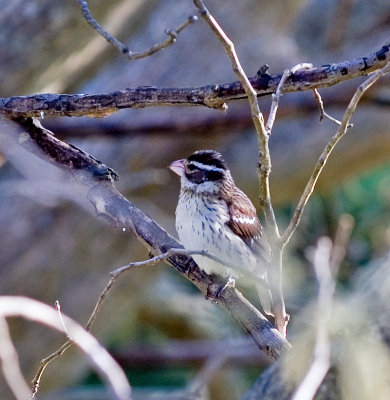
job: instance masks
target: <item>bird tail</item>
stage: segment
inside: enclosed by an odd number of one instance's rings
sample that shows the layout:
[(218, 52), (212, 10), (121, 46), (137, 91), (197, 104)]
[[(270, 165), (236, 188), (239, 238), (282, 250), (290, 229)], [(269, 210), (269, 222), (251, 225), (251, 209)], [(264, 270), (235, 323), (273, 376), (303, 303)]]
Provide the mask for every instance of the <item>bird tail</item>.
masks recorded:
[(261, 304), (264, 311), (267, 315), (274, 316), (272, 309), (273, 302), (272, 301), (272, 295), (270, 290), (259, 284), (258, 285), (257, 283), (256, 288)]

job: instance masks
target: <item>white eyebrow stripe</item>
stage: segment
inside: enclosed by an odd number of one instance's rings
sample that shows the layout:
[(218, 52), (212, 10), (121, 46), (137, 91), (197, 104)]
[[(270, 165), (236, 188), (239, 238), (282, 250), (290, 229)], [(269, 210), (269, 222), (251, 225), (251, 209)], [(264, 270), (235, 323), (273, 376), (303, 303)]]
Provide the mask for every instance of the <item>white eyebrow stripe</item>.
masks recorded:
[(254, 217), (241, 217), (233, 216), (232, 219), (236, 222), (242, 223), (245, 224), (254, 224), (256, 222), (256, 218)]
[(189, 164), (191, 164), (201, 169), (211, 171), (220, 172), (224, 172), (225, 170), (221, 168), (216, 167), (216, 166), (207, 165), (200, 162), (194, 161), (190, 161)]

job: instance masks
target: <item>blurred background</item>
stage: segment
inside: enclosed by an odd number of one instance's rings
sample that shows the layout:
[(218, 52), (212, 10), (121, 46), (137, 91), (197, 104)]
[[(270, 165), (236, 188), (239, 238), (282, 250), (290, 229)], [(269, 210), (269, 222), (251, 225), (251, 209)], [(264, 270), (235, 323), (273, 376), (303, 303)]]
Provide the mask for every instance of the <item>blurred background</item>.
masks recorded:
[[(107, 281), (109, 272), (127, 263), (148, 258), (147, 250), (128, 232), (116, 231), (95, 218), (93, 210), (60, 172), (8, 143), (2, 142), (0, 174), (0, 294), (25, 295), (52, 305), (59, 299), (63, 312), (84, 325)], [(156, 391), (170, 398), (195, 382), (211, 358), (226, 360), (211, 381), (204, 396), (213, 399), (238, 399), (269, 362), (222, 309), (203, 298), (192, 285), (164, 263), (132, 271), (123, 276), (106, 301), (92, 331), (122, 364), (141, 399)], [(197, 86), (235, 81), (236, 77), (220, 44), (202, 20), (192, 24), (179, 35), (174, 45), (146, 59), (130, 62), (101, 38), (83, 19), (77, 1), (21, 0), (11, 2), (0, 0), (0, 97), (38, 93), (99, 93), (139, 86), (176, 87)], [(121, 111), (104, 119), (76, 118), (47, 118), (42, 122), (59, 137), (85, 150), (119, 172), (118, 190), (175, 236), (174, 216), (180, 181), (165, 168), (171, 161), (187, 156), (197, 149), (213, 148), (223, 153), (237, 183), (258, 207), (258, 184), (256, 172), (257, 142), (247, 102), (230, 103), (226, 112), (193, 107), (163, 107)], [(287, 310), (292, 316), (289, 333), (294, 336), (294, 316), (315, 298), (316, 288), (312, 267), (305, 257), (306, 251), (322, 235), (334, 236), (340, 216), (347, 213), (355, 218), (355, 226), (345, 259), (339, 272), (340, 288), (347, 290), (353, 276), (372, 260), (383, 257), (390, 247), (390, 146), (389, 77), (381, 80), (363, 99), (352, 120), (354, 125), (332, 154), (286, 255), (285, 285)], [(390, 33), (390, 3), (384, 0), (301, 0), (292, 2), (256, 0), (208, 0), (206, 4), (234, 43), (245, 71), (252, 77), (263, 64), (270, 64), (269, 73), (276, 74), (301, 62), (309, 62), (317, 66), (365, 56), (381, 47)], [(272, 196), (280, 229), (285, 228), (320, 152), (338, 127), (328, 121), (319, 122), (318, 108), (311, 92), (283, 95), (270, 142), (273, 166), (271, 180)], [(104, 27), (134, 51), (142, 51), (165, 39), (164, 31), (176, 28), (189, 16), (196, 14), (192, 1), (158, 0), (90, 0), (91, 13)], [(99, 398), (102, 387), (83, 356), (74, 348), (48, 366), (43, 377), (39, 394), (57, 398)], [(41, 360), (64, 342), (63, 337), (31, 323), (14, 320), (11, 327), (25, 376), (31, 380)], [(340, 120), (355, 89), (365, 79), (357, 79), (320, 91), (327, 112)], [(262, 110), (267, 117), (271, 98), (259, 99)], [(0, 394), (3, 399), (11, 396), (0, 376)], [(241, 290), (256, 304), (256, 295), (246, 286)]]

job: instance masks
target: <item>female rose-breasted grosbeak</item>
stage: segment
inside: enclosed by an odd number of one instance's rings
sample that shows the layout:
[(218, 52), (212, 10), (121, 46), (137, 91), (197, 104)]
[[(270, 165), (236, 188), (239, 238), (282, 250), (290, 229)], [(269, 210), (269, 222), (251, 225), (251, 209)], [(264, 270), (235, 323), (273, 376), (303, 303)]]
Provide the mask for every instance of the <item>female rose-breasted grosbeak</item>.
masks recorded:
[[(185, 159), (175, 161), (168, 167), (181, 178), (181, 187), (179, 199), (176, 211), (176, 227), (180, 240), (185, 248), (192, 250), (203, 250), (221, 260), (226, 260), (226, 265), (204, 256), (196, 255), (192, 256), (196, 262), (206, 273), (227, 276), (237, 276), (237, 271), (248, 271), (266, 280), (267, 270), (270, 260), (270, 247), (264, 235), (261, 224), (257, 216), (255, 208), (249, 198), (236, 186), (229, 170), (221, 154), (212, 150), (199, 150)], [(272, 300), (270, 291), (257, 282), (256, 286), (263, 309), (267, 314), (272, 315)]]

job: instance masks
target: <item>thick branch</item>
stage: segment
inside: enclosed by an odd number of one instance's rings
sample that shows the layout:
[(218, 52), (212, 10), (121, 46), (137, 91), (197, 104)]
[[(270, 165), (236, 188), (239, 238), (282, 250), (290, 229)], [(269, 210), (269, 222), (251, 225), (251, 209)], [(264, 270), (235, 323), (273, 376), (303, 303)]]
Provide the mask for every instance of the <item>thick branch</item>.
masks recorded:
[[(31, 140), (37, 141), (41, 150), (34, 154), (69, 171), (68, 156), (73, 153), (75, 160), (82, 154), (86, 157), (90, 157), (91, 168), (84, 168), (80, 177), (80, 171), (76, 169), (72, 171), (72, 176), (88, 190), (88, 198), (94, 207), (98, 216), (111, 223), (114, 227), (128, 230), (134, 233), (144, 246), (155, 256), (164, 253), (171, 248), (183, 248), (180, 244), (175, 240), (160, 226), (119, 193), (114, 186), (112, 177), (108, 174), (97, 177), (93, 172), (96, 168), (96, 160), (84, 152), (57, 139), (45, 129), (41, 127), (34, 120), (18, 120), (24, 127), (28, 134), (24, 133), (24, 140), (20, 140), (20, 134), (15, 138), (22, 146), (31, 151)], [(272, 359), (278, 358), (283, 351), (289, 348), (289, 344), (273, 327), (265, 317), (242, 296), (236, 289), (230, 287), (225, 289), (219, 297), (213, 299), (230, 312), (233, 318), (252, 336), (259, 347)], [(175, 254), (166, 260), (182, 275), (193, 282), (206, 297), (218, 290), (223, 282), (199, 269), (191, 257)], [(49, 148), (52, 150), (49, 155), (44, 152)], [(89, 171), (90, 180), (85, 179)], [(37, 133), (42, 129), (41, 136)]]
[[(247, 97), (240, 81), (230, 83), (216, 84), (194, 88), (166, 88), (146, 87), (130, 88), (109, 93), (91, 94), (38, 94), (26, 96), (18, 96), (6, 98), (0, 98), (0, 115), (11, 117), (40, 117), (42, 112), (46, 115), (69, 116), (106, 116), (121, 109), (179, 105), (194, 106), (201, 106), (218, 109), (224, 109), (226, 103)], [(294, 92), (332, 86), (341, 82), (369, 74), (382, 68), (390, 58), (390, 40), (378, 50), (366, 56), (338, 63), (325, 65), (307, 70), (304, 69), (296, 72), (287, 78), (283, 86), (283, 92)], [(258, 96), (269, 95), (277, 90), (282, 74), (272, 75), (263, 72), (249, 79)]]

